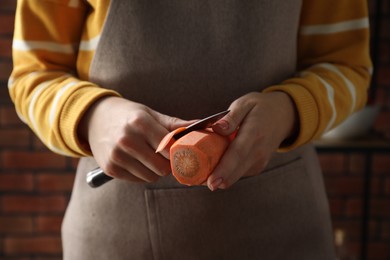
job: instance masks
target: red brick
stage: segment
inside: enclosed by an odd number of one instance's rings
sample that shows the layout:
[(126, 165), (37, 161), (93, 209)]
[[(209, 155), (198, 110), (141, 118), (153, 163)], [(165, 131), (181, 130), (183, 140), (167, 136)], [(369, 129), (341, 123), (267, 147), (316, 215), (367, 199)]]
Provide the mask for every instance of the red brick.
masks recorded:
[(377, 174), (386, 174), (386, 175), (390, 174), (390, 154), (376, 154), (373, 159), (373, 172)]
[(389, 242), (384, 241), (382, 242), (370, 242), (369, 246), (368, 247), (368, 259), (373, 260), (386, 260), (390, 259), (390, 249)]
[(20, 151), (22, 152), (16, 151), (4, 151), (2, 157), (3, 155), (3, 164), (5, 169), (63, 169), (66, 165), (66, 161), (65, 157), (55, 154), (51, 152), (34, 152)]
[(350, 259), (356, 260), (359, 259), (360, 253), (361, 252), (360, 247), (360, 241), (350, 241), (346, 243), (346, 248), (347, 248)]
[(334, 174), (344, 174), (345, 172), (345, 167), (346, 157), (344, 154), (338, 153), (331, 153), (333, 154), (325, 153), (320, 153), (319, 156), (320, 164), (325, 175)]
[(49, 173), (45, 173), (43, 174), (39, 174), (37, 177), (37, 182), (38, 190), (43, 191), (70, 191), (72, 190), (74, 178), (74, 174), (67, 174)]
[(0, 145), (1, 147), (22, 148), (28, 148), (30, 144), (30, 131), (27, 129), (23, 128), (19, 128), (15, 129), (8, 128), (6, 129), (0, 129), (0, 134), (1, 138), (0, 141)]
[(390, 217), (390, 199), (373, 199), (371, 202), (371, 215), (375, 217)]
[[(382, 13), (388, 15), (390, 14), (390, 2), (388, 1), (382, 1)], [(369, 0), (372, 1), (374, 0)]]
[[(390, 217), (390, 200), (388, 199), (371, 199), (370, 206), (370, 216), (373, 217)], [(363, 214), (362, 210), (363, 208), (363, 204), (362, 200), (358, 199), (348, 199), (347, 204), (347, 216), (357, 216), (361, 217)]]
[(381, 55), (379, 55), (379, 62), (383, 64), (388, 64), (390, 61), (390, 50), (389, 41), (385, 42), (386, 41), (382, 41), (379, 46)]
[[(3, 26), (0, 26), (0, 35), (12, 35), (14, 31), (14, 15), (10, 14), (4, 14), (0, 15), (0, 24)], [(1, 0), (1, 7), (3, 7), (3, 5), (4, 1), (8, 1), (6, 0)]]
[(23, 128), (28, 129), (28, 127), (21, 121), (16, 112), (14, 106), (10, 106), (6, 107), (0, 107), (0, 125), (3, 126), (8, 126), (6, 127), (12, 126), (25, 127)]
[[(390, 129), (390, 119), (389, 121), (390, 115), (390, 111), (388, 111), (382, 110), (377, 117), (377, 118), (375, 122), (375, 129), (381, 132), (381, 131), (385, 131)], [(385, 100), (384, 102), (386, 102)]]
[(344, 209), (345, 205), (344, 200), (343, 200), (339, 198), (329, 198), (329, 206), (331, 214), (333, 218), (340, 216), (342, 216), (344, 213)]
[(365, 156), (360, 154), (351, 154), (349, 157), (349, 172), (350, 174), (363, 175), (365, 170), (366, 163)]
[(75, 170), (74, 171), (76, 170), (80, 159), (78, 158), (68, 158), (69, 161), (70, 159), (70, 165), (69, 165), (71, 169)]
[(327, 192), (331, 195), (361, 195), (363, 191), (363, 181), (362, 177), (348, 176), (341, 176), (339, 177), (326, 178), (325, 180), (326, 188)]
[(33, 176), (31, 173), (22, 173), (19, 172), (15, 173), (1, 173), (0, 176), (0, 191), (29, 191), (33, 190), (34, 185)]
[(35, 135), (34, 136), (33, 134), (32, 139), (34, 150), (39, 151), (49, 151), (49, 150), (45, 144)]
[(387, 178), (386, 178), (384, 191), (386, 195), (390, 195), (390, 176)]
[(12, 58), (12, 39), (10, 38), (0, 38), (0, 57)]
[(17, 0), (1, 0), (0, 10), (3, 11), (14, 11), (16, 8), (16, 4)]
[(30, 195), (32, 196), (24, 195), (4, 195), (1, 202), (3, 212), (11, 213), (63, 213), (65, 209), (67, 204), (67, 200), (65, 196), (57, 195)]
[(61, 254), (62, 250), (61, 239), (57, 236), (38, 236), (34, 237), (23, 237), (5, 238), (4, 249), (6, 256), (16, 255), (37, 254)]
[(59, 234), (61, 230), (62, 218), (63, 220), (62, 216), (38, 216), (36, 219), (35, 224), (36, 222), (36, 231), (39, 233), (43, 233), (50, 232), (57, 233)]
[(0, 80), (3, 81), (8, 81), (10, 75), (12, 71), (12, 66), (13, 66), (11, 61), (4, 61), (0, 60)]
[(30, 217), (16, 216), (11, 216), (13, 217), (7, 216), (0, 216), (0, 233), (4, 234), (19, 233), (31, 233), (33, 230), (33, 222), (31, 218)]
[[(390, 67), (386, 67), (382, 66), (382, 67), (377, 68), (378, 82), (381, 85), (390, 85)], [(389, 37), (390, 39), (390, 34)], [(390, 31), (389, 29), (388, 31)]]
[[(390, 17), (388, 17), (384, 16), (381, 21), (382, 22), (381, 27), (382, 27), (381, 30), (381, 38), (384, 39), (389, 39), (390, 37), (390, 33), (388, 29), (389, 27), (390, 29)], [(384, 2), (386, 2), (385, 0)]]
[(374, 1), (368, 1), (369, 15), (372, 16), (375, 14), (376, 6), (376, 2)]
[[(387, 97), (386, 92), (387, 94), (387, 90), (383, 88), (376, 88), (375, 93), (375, 98), (372, 102), (379, 106), (383, 109), (385, 106), (386, 108)], [(377, 117), (374, 122), (373, 127), (376, 130), (378, 130), (376, 121), (379, 119)]]
[[(0, 79), (0, 104), (4, 104), (7, 105), (12, 103), (12, 101), (11, 101), (7, 85), (8, 85), (6, 81)], [(1, 118), (0, 120), (1, 121)], [(1, 125), (1, 122), (0, 123)]]
[(347, 202), (346, 211), (346, 216), (357, 217), (355, 216), (360, 217), (363, 215), (362, 208), (362, 200), (360, 199), (348, 199)]
[(345, 245), (346, 250), (348, 254), (347, 253), (347, 257), (349, 257), (349, 259), (359, 259), (360, 251), (360, 241), (358, 242), (359, 241), (354, 242), (356, 241), (352, 242), (347, 242)]
[[(339, 196), (359, 196), (357, 197), (363, 196), (364, 190), (364, 184), (365, 180), (364, 180), (363, 176), (343, 176), (339, 177), (329, 177), (325, 178), (325, 183), (327, 192), (329, 195), (334, 197)], [(382, 178), (379, 178), (375, 176), (370, 176), (371, 182), (370, 193), (373, 195), (378, 195), (383, 193), (383, 182)]]

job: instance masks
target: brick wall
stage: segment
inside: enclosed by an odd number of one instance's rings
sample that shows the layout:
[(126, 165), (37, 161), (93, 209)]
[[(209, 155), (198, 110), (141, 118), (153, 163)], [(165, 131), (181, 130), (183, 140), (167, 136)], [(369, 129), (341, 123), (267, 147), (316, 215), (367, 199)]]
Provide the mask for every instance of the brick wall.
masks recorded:
[[(26, 126), (20, 122), (9, 99), (7, 88), (7, 80), (12, 68), (11, 53), (11, 43), (16, 0), (0, 0), (0, 7), (0, 259), (27, 259), (61, 259), (60, 228), (63, 214), (71, 192), (74, 171), (77, 160), (58, 156), (48, 151)], [(362, 205), (363, 170), (366, 164), (365, 157), (360, 154), (333, 153), (320, 155), (320, 161), (323, 168), (327, 190), (329, 197), (334, 227), (343, 229), (346, 233), (348, 243), (347, 248), (351, 254), (357, 256), (359, 252), (360, 226)], [(390, 155), (376, 154), (373, 158), (373, 179), (372, 218), (370, 225), (369, 259), (385, 260), (390, 258)], [(390, 137), (390, 29), (390, 0), (384, 0), (382, 11), (383, 15), (379, 49), (381, 54), (378, 61), (376, 86), (379, 91), (374, 102), (383, 106), (374, 128)], [(374, 14), (375, 7), (374, 0), (370, 0), (371, 13)]]
[(13, 259), (17, 260), (34, 259), (50, 260), (55, 259), (61, 259), (61, 248), (60, 231), (62, 218), (69, 198), (72, 185), (76, 160), (64, 157), (51, 153), (18, 118), (9, 97), (7, 86), (8, 78), (12, 68), (11, 47), (16, 0), (0, 0), (0, 259)]
[[(352, 256), (358, 257), (360, 252), (361, 226), (363, 204), (362, 200), (364, 180), (364, 172), (367, 165), (367, 159), (363, 154), (355, 153), (350, 154), (342, 153), (334, 153), (330, 154), (320, 154), (320, 160), (324, 173), (325, 181), (332, 214), (334, 228), (345, 230), (347, 242), (346, 248)], [(381, 1), (369, 0), (372, 30), (372, 54), (377, 49), (376, 68), (371, 86), (376, 89), (376, 94), (371, 103), (381, 105), (381, 111), (375, 123), (373, 131), (382, 134), (388, 138), (390, 137), (390, 32), (390, 0), (383, 0), (380, 7), (375, 4)], [(371, 177), (372, 182), (371, 210), (369, 229), (368, 259), (390, 259), (390, 154), (374, 153), (372, 158)], [(379, 41), (377, 45), (374, 44), (375, 26), (375, 17), (378, 9), (381, 16), (378, 34)]]

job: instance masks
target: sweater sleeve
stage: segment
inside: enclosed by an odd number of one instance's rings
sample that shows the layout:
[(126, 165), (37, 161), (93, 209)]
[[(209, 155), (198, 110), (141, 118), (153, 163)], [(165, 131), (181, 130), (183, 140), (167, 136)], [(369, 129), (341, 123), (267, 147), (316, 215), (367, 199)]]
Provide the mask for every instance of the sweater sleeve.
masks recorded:
[(286, 80), (280, 84), (267, 88), (264, 92), (277, 91), (282, 91), (288, 94), (295, 103), (299, 117), (299, 133), (295, 140), (281, 147), (279, 151), (287, 151), (321, 137), (324, 133), (336, 126), (354, 112), (364, 107), (367, 99), (367, 92), (372, 71), (372, 66), (369, 54), (369, 23), (367, 2), (362, 0), (303, 0), (300, 24), (298, 35), (298, 73), (292, 78)]
[(86, 110), (92, 103), (103, 96), (119, 94), (110, 90), (104, 89), (87, 81), (81, 80), (77, 73), (76, 65), (79, 45), (87, 11), (86, 1), (72, 0), (19, 0), (17, 5), (15, 20), (15, 29), (13, 43), (13, 59), (14, 67), (8, 85), (10, 95), (19, 116), (34, 132), (50, 150), (63, 155), (77, 157), (90, 155), (90, 150), (78, 140), (77, 129), (78, 123)]

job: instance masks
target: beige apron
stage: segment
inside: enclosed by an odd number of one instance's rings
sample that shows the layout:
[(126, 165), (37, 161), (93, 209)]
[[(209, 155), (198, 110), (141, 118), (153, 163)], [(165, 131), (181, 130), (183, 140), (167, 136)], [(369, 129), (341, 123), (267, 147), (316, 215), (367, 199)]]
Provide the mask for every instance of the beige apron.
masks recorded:
[[(63, 224), (63, 239), (64, 259), (74, 260), (103, 259), (154, 259), (158, 260), (227, 259), (333, 259), (331, 228), (328, 206), (322, 178), (315, 152), (311, 144), (288, 153), (276, 154), (264, 172), (258, 176), (243, 179), (227, 190), (212, 192), (204, 187), (185, 187), (179, 184), (171, 177), (166, 177), (154, 184), (137, 184), (114, 180), (97, 189), (92, 189), (86, 184), (85, 174), (97, 165), (91, 157), (80, 160), (72, 195)], [(296, 61), (296, 42), (301, 3), (297, 0), (198, 0), (173, 0), (165, 1), (134, 0), (128, 1), (112, 0), (105, 26), (91, 68), (91, 80), (104, 87), (116, 89), (128, 99), (143, 103), (163, 113), (184, 118), (198, 118), (227, 108), (231, 102), (240, 96), (251, 91), (259, 91), (294, 74)]]

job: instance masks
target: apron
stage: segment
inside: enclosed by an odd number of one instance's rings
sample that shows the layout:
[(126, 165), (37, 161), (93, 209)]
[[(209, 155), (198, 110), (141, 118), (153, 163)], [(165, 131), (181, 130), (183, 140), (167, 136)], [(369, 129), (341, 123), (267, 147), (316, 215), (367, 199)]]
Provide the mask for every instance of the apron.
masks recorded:
[[(64, 259), (78, 260), (99, 259), (153, 259), (157, 260), (230, 259), (334, 259), (330, 215), (322, 177), (315, 151), (312, 145), (305, 145), (291, 152), (274, 155), (266, 170), (254, 177), (244, 178), (228, 189), (211, 192), (205, 187), (188, 187), (181, 185), (171, 176), (161, 178), (157, 183), (143, 184), (114, 180), (96, 189), (91, 189), (85, 182), (86, 173), (97, 166), (93, 158), (80, 159), (70, 202), (65, 215), (62, 230)], [(301, 4), (300, 0), (231, 0), (167, 1), (133, 0), (129, 1), (111, 0), (110, 8), (90, 72), (91, 81), (104, 87), (114, 89), (130, 100), (142, 103), (162, 113), (188, 119), (199, 118), (225, 109), (237, 98), (251, 91), (258, 91), (294, 75), (296, 63), (297, 35)]]

